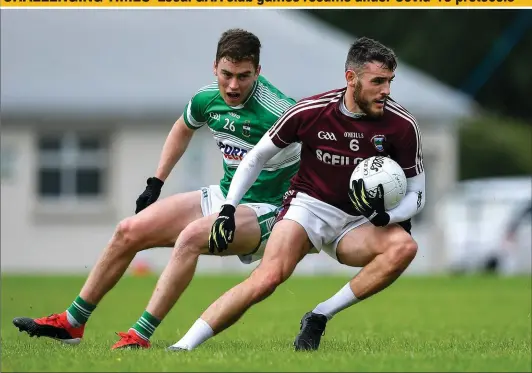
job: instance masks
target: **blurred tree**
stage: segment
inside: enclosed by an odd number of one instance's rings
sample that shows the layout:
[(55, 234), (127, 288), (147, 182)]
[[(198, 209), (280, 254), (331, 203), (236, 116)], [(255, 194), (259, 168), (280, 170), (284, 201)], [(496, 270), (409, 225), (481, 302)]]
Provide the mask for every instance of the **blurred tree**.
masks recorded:
[[(355, 36), (367, 36), (377, 39), (390, 46), (396, 51), (400, 59), (450, 85), (460, 89), (470, 80), (472, 75), (493, 51), (500, 52), (500, 46), (517, 41), (492, 72), (476, 94), (475, 99), (483, 106), (493, 112), (519, 117), (532, 124), (532, 111), (528, 110), (530, 90), (532, 83), (532, 10), (437, 10), (415, 9), (393, 10), (321, 10), (309, 10), (310, 14)], [(514, 32), (507, 32), (518, 21), (525, 22), (522, 28)], [(508, 37), (502, 44), (499, 40), (503, 34)]]
[(485, 115), (480, 117), (468, 120), (464, 126), (460, 126), (459, 140), (460, 168), (459, 179), (464, 179), (503, 176), (532, 175), (532, 149), (531, 145), (532, 133), (532, 126), (527, 125), (522, 121), (506, 117), (492, 116)]

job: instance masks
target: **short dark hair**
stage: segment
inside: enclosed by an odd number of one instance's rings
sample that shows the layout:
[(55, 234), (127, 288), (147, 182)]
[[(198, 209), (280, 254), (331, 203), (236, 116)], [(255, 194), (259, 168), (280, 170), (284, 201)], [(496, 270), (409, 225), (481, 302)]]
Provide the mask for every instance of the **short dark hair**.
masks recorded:
[(382, 63), (385, 67), (391, 71), (394, 71), (397, 66), (397, 60), (394, 51), (390, 48), (375, 40), (365, 37), (360, 37), (351, 46), (348, 53), (345, 65), (345, 69), (346, 71), (352, 68), (360, 68), (367, 63), (375, 61)]
[(233, 62), (240, 62), (245, 60), (249, 60), (257, 70), (260, 60), (260, 52), (261, 44), (259, 38), (252, 33), (242, 29), (234, 28), (236, 29), (230, 29), (224, 32), (221, 36), (218, 43), (216, 55), (216, 64), (224, 57)]

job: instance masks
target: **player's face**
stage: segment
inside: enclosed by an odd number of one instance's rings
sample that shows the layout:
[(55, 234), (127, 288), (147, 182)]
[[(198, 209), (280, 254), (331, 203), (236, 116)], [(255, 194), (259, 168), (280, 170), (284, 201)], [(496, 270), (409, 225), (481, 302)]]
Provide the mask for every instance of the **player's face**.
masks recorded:
[(218, 62), (214, 64), (214, 72), (217, 77), (219, 89), (221, 95), (228, 106), (236, 106), (244, 102), (251, 90), (260, 72), (260, 65), (257, 70), (254, 67), (252, 62), (246, 60), (238, 62), (233, 62), (225, 58), (221, 58)]
[(348, 81), (348, 85), (352, 87), (353, 91), (353, 96), (355, 103), (362, 112), (371, 117), (381, 117), (384, 112), (384, 107), (386, 100), (390, 93), (390, 86), (395, 76), (393, 72), (388, 69), (378, 62), (372, 62), (365, 65), (363, 69), (357, 73), (347, 70), (346, 77)]

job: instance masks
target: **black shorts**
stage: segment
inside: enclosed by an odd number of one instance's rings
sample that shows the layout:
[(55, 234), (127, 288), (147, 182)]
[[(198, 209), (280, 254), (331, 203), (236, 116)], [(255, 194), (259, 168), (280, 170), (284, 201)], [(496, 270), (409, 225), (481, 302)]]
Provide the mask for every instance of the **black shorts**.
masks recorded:
[(405, 231), (411, 235), (411, 229), (412, 225), (411, 223), (411, 219), (406, 220), (398, 223), (396, 223), (405, 229)]

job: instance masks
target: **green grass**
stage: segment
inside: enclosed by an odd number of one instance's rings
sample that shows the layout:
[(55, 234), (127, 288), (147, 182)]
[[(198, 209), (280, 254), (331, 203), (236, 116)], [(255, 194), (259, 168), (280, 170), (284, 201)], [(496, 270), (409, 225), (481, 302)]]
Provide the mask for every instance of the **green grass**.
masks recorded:
[(1, 316), (1, 371), (356, 371), (531, 371), (531, 278), (461, 277), (456, 278), (404, 277), (384, 292), (339, 314), (329, 323), (319, 351), (312, 353), (295, 353), (291, 344), (298, 331), (301, 316), (319, 302), (336, 292), (348, 279), (339, 277), (294, 277), (280, 287), (274, 295), (251, 309), (237, 324), (191, 352), (179, 353), (166, 352), (165, 348), (179, 339), (212, 301), (227, 289), (240, 281), (242, 277), (198, 276), (152, 338), (153, 348), (149, 350), (111, 351), (110, 347), (117, 339), (114, 332), (127, 330), (142, 313), (156, 281), (155, 277), (141, 278), (126, 277), (99, 305), (88, 324), (83, 342), (78, 346), (67, 346), (46, 338), (35, 339), (19, 332), (10, 321), (16, 316), (39, 317), (64, 310), (78, 293), (84, 281), (82, 277), (22, 277), (4, 275), (2, 279)]

